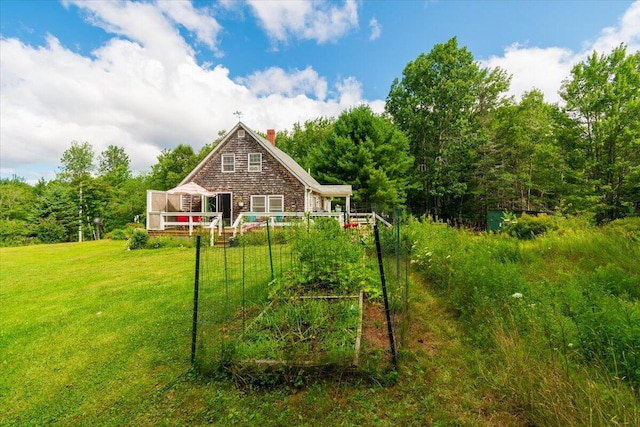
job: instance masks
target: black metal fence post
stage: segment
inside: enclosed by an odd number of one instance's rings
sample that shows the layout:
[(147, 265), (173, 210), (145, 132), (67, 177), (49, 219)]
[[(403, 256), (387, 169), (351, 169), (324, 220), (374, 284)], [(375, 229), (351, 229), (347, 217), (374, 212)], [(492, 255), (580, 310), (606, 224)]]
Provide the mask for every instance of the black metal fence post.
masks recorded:
[(377, 221), (374, 224), (374, 233), (379, 267), (381, 280), (387, 325), (393, 365), (397, 370), (397, 360), (394, 339), (390, 315), (390, 311), (385, 278), (382, 254)]
[(196, 351), (197, 329), (198, 302), (199, 294), (199, 279), (200, 259), (201, 237), (199, 234), (196, 238), (196, 257), (195, 268), (194, 291), (194, 301), (193, 312), (192, 333), (191, 358), (191, 364), (194, 364)]

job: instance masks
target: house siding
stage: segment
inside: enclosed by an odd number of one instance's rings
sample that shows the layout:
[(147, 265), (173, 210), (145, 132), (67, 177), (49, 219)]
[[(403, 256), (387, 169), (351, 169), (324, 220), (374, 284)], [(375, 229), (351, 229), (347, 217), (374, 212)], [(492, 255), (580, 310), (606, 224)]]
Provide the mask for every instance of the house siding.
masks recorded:
[[(256, 141), (246, 132), (244, 138), (239, 138), (236, 131), (217, 151), (201, 169), (197, 172), (192, 181), (214, 192), (225, 192), (232, 193), (232, 201), (234, 220), (240, 212), (250, 212), (250, 201), (252, 195), (284, 195), (284, 211), (299, 211), (304, 209), (304, 185)], [(262, 172), (249, 172), (248, 157), (249, 153), (262, 153)], [(235, 172), (222, 172), (222, 154), (235, 154)], [(239, 207), (238, 203), (241, 198), (245, 206)]]

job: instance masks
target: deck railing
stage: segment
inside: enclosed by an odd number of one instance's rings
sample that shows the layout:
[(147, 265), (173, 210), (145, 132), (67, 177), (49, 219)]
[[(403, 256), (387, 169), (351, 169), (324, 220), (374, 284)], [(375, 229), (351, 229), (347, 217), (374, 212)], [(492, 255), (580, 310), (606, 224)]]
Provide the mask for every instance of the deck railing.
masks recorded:
[(377, 220), (388, 226), (392, 226), (389, 222), (376, 213), (354, 213), (347, 215), (343, 212), (272, 212), (268, 213), (260, 212), (247, 212), (245, 213), (240, 213), (232, 225), (233, 231), (233, 235), (242, 234), (252, 228), (269, 226), (271, 227), (286, 226), (290, 225), (292, 219), (301, 219), (308, 218), (312, 220), (315, 218), (334, 218), (344, 227), (350, 225), (354, 226), (373, 225)]
[[(289, 226), (292, 220), (323, 218), (333, 218), (339, 222), (341, 226), (350, 226), (355, 227), (372, 225), (378, 220), (386, 226), (392, 226), (389, 222), (376, 213), (352, 213), (348, 215), (344, 212), (241, 212), (230, 227), (233, 228), (233, 236), (241, 235), (252, 228), (269, 226), (276, 227)], [(189, 230), (191, 236), (195, 227), (210, 228), (212, 237), (215, 229), (219, 235), (223, 232), (222, 212), (149, 212), (149, 214), (158, 215), (160, 219), (159, 230), (184, 227)]]
[(189, 231), (189, 235), (192, 235), (194, 228), (198, 227), (209, 228), (213, 229), (217, 227), (219, 235), (222, 231), (222, 213), (214, 212), (149, 212), (150, 214), (154, 214), (160, 216), (160, 224), (159, 229), (164, 230), (167, 228), (175, 228), (186, 227)]

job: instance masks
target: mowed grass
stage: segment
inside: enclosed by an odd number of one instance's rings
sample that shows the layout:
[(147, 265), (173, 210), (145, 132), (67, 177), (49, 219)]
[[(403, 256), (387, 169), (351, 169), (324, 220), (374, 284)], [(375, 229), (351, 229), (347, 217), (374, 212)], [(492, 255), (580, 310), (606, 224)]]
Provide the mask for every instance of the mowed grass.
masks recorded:
[(229, 378), (202, 377), (190, 371), (190, 346), (195, 250), (191, 248), (127, 251), (123, 242), (103, 241), (0, 249), (0, 362), (3, 370), (0, 379), (0, 425), (109, 425), (221, 425), (306, 426), (333, 425), (422, 426), (426, 425), (525, 426), (519, 409), (491, 390), (483, 372), (487, 369), (482, 355), (469, 346), (452, 318), (422, 285), (411, 289), (411, 314), (400, 356), (400, 369), (397, 381), (383, 373), (375, 377), (327, 378), (302, 388), (287, 385), (270, 388), (240, 388)]
[(96, 242), (1, 249), (1, 282), (0, 355), (2, 367), (0, 390), (2, 423), (19, 425), (56, 423), (72, 424), (90, 419), (111, 420), (115, 423), (126, 423), (130, 414), (139, 411), (139, 400), (175, 379), (189, 368), (189, 350), (194, 251), (186, 248), (167, 249), (159, 251), (126, 251), (125, 243), (105, 240)]

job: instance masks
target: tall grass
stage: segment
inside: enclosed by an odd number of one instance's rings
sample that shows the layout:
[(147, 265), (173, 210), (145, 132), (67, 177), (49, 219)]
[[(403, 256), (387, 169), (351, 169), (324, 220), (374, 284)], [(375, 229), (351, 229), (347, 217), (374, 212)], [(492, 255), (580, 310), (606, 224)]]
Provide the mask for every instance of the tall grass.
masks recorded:
[(416, 236), (413, 261), (420, 275), (428, 280), (458, 318), (478, 347), (496, 355), (495, 374), (490, 375), (496, 387), (505, 390), (520, 402), (532, 423), (543, 425), (635, 425), (639, 423), (638, 389), (640, 385), (640, 271), (639, 219), (598, 229), (579, 222), (556, 220), (556, 229), (534, 239), (525, 241), (504, 235), (474, 234), (437, 224), (413, 222), (410, 226)]

